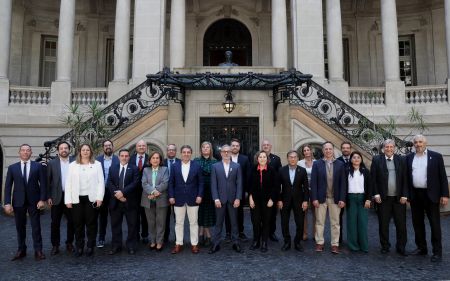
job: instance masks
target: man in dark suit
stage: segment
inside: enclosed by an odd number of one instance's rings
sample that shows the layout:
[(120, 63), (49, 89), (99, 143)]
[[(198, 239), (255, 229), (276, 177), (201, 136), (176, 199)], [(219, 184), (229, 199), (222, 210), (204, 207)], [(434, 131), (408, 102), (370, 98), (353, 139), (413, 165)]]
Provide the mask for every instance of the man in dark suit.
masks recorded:
[(103, 150), (104, 154), (97, 157), (96, 160), (100, 162), (102, 166), (104, 177), (105, 187), (105, 191), (104, 200), (99, 210), (99, 217), (98, 232), (99, 234), (97, 246), (99, 248), (103, 248), (105, 243), (106, 230), (107, 226), (108, 218), (108, 211), (109, 201), (112, 196), (109, 191), (106, 187), (106, 182), (107, 184), (109, 174), (109, 170), (111, 166), (119, 164), (119, 158), (113, 154), (113, 142), (108, 139), (103, 141)]
[[(338, 157), (337, 160), (342, 161), (345, 165), (346, 170), (350, 165), (350, 155), (352, 151), (352, 146), (350, 142), (346, 141), (345, 141), (341, 143), (341, 156)], [(341, 209), (340, 216), (340, 224), (342, 227), (343, 223), (343, 216), (345, 211), (345, 207)], [(342, 241), (343, 237), (342, 233), (343, 227), (340, 228), (339, 244), (342, 245)]]
[(223, 145), (220, 150), (222, 161), (212, 165), (211, 176), (211, 192), (216, 208), (216, 223), (213, 236), (213, 243), (209, 252), (211, 254), (217, 252), (220, 248), (220, 242), (222, 238), (222, 231), (225, 214), (228, 213), (231, 227), (231, 239), (233, 243), (233, 249), (240, 254), (241, 248), (238, 241), (239, 234), (237, 218), (237, 209), (240, 205), (242, 197), (242, 188), (243, 179), (241, 169), (242, 167), (237, 163), (231, 161), (231, 149), (229, 145)]
[(171, 253), (176, 254), (182, 251), (183, 247), (184, 231), (184, 223), (186, 214), (187, 212), (190, 228), (191, 251), (195, 254), (199, 253), (198, 240), (198, 211), (203, 195), (204, 185), (201, 166), (195, 161), (191, 161), (192, 149), (189, 145), (183, 145), (181, 148), (181, 163), (177, 163), (172, 167), (170, 175), (168, 192), (169, 196), (169, 203), (174, 206), (175, 218), (176, 222), (175, 225), (176, 243)]
[[(268, 165), (272, 167), (277, 174), (279, 170), (282, 166), (280, 157), (276, 155), (271, 153), (272, 147), (272, 145), (269, 140), (265, 139), (262, 143), (261, 147), (263, 151), (265, 151), (268, 156)], [(269, 238), (271, 241), (278, 242), (278, 239), (275, 233), (276, 229), (277, 208), (273, 207), (275, 208), (272, 208), (272, 213), (270, 223)]]
[(415, 242), (418, 248), (413, 254), (427, 256), (427, 248), (424, 219), (425, 212), (426, 213), (430, 224), (431, 232), (431, 242), (433, 249), (433, 255), (430, 261), (439, 263), (442, 259), (442, 251), (440, 217), (440, 206), (446, 206), (448, 202), (449, 192), (448, 181), (442, 155), (436, 152), (427, 149), (427, 139), (422, 135), (416, 135), (413, 139), (415, 149), (415, 153), (411, 153), (406, 157), (407, 165), (407, 178), (410, 191), (412, 220), (415, 234)]
[(42, 251), (42, 241), (40, 219), (40, 210), (45, 206), (46, 194), (46, 178), (44, 170), (41, 164), (35, 162), (30, 160), (32, 153), (31, 147), (27, 144), (22, 144), (19, 149), (19, 153), (20, 161), (8, 167), (5, 185), (5, 202), (4, 209), (6, 214), (10, 214), (14, 213), (18, 242), (18, 251), (12, 260), (19, 260), (26, 256), (26, 230), (27, 212), (30, 218), (32, 229), (33, 245), (35, 252), (35, 260), (42, 260), (46, 258)]
[[(176, 152), (177, 148), (175, 144), (169, 144), (167, 147), (167, 157), (163, 162), (163, 166), (168, 167), (169, 175), (170, 177), (170, 170), (172, 166), (176, 163), (180, 163), (182, 161), (178, 158), (176, 158)], [(168, 206), (167, 210), (166, 221), (164, 237), (164, 241), (166, 244), (169, 240), (170, 232), (170, 219), (172, 215), (174, 218), (173, 206)]]
[(294, 246), (297, 251), (304, 251), (301, 243), (303, 232), (305, 211), (308, 207), (309, 191), (308, 179), (306, 169), (299, 166), (297, 164), (299, 160), (298, 151), (292, 150), (287, 153), (288, 166), (287, 165), (279, 169), (279, 178), (281, 190), (280, 200), (278, 202), (278, 208), (281, 209), (281, 223), (284, 240), (283, 251), (289, 250), (291, 247), (291, 238), (289, 228), (289, 223), (291, 210), (293, 210), (295, 223), (296, 223), (296, 234), (294, 240)]
[(130, 155), (129, 151), (126, 149), (119, 150), (119, 157), (120, 163), (112, 165), (109, 170), (109, 175), (107, 184), (107, 188), (111, 197), (110, 199), (109, 206), (111, 218), (112, 242), (112, 248), (109, 254), (112, 255), (121, 251), (122, 245), (122, 224), (123, 216), (127, 217), (126, 218), (128, 229), (128, 234), (126, 242), (126, 246), (129, 254), (135, 254), (137, 241), (136, 228), (138, 206), (136, 197), (141, 197), (136, 192), (136, 188), (138, 184), (139, 176), (139, 172), (137, 167), (133, 165), (129, 165)]
[(375, 201), (377, 205), (377, 210), (379, 225), (379, 232), (381, 248), (381, 253), (385, 254), (389, 252), (390, 245), (389, 240), (389, 226), (391, 218), (394, 217), (394, 221), (396, 229), (396, 250), (401, 255), (406, 256), (405, 248), (407, 241), (406, 214), (406, 202), (409, 197), (409, 192), (406, 183), (406, 169), (404, 161), (401, 156), (395, 154), (395, 142), (391, 139), (386, 139), (383, 144), (383, 154), (378, 155), (373, 158), (371, 168), (371, 178), (373, 182), (373, 193)]
[[(142, 194), (143, 189), (142, 188), (142, 181), (141, 183), (142, 177), (143, 169), (149, 166), (149, 155), (146, 153), (147, 149), (147, 143), (143, 140), (141, 140), (136, 143), (136, 153), (130, 159), (129, 164), (137, 167), (139, 172), (138, 184), (136, 190), (137, 194)], [(136, 235), (138, 240), (142, 239), (142, 244), (149, 244), (148, 234), (149, 235), (148, 229), (148, 225), (145, 213), (145, 209), (140, 205), (140, 200), (141, 200), (140, 196), (136, 196), (136, 203), (138, 207), (137, 218), (137, 224), (136, 222), (137, 231)]]
[[(248, 239), (244, 232), (244, 214), (243, 207), (245, 203), (245, 193), (248, 189), (250, 184), (251, 172), (251, 164), (248, 157), (240, 153), (240, 141), (237, 139), (231, 139), (231, 161), (239, 164), (241, 168), (242, 178), (242, 191), (241, 202), (237, 210), (237, 216), (239, 232), (239, 237), (242, 241), (246, 241)], [(228, 214), (227, 212), (225, 218), (226, 231), (226, 235), (227, 239), (231, 239), (231, 225)]]
[(70, 144), (64, 141), (57, 144), (58, 157), (50, 161), (47, 166), (47, 193), (48, 197), (47, 202), (51, 209), (51, 240), (52, 246), (51, 255), (55, 255), (59, 253), (60, 239), (60, 228), (62, 216), (65, 215), (67, 222), (67, 229), (66, 248), (67, 252), (72, 253), (74, 250), (73, 244), (75, 234), (71, 211), (64, 203), (65, 180), (66, 180), (70, 162), (74, 161), (70, 157)]
[(314, 161), (311, 176), (311, 200), (315, 208), (316, 216), (316, 232), (315, 236), (316, 244), (315, 252), (322, 252), (324, 248), (324, 237), (323, 235), (327, 211), (328, 209), (331, 228), (331, 252), (335, 254), (339, 254), (339, 244), (340, 226), (339, 219), (340, 209), (345, 206), (347, 191), (347, 180), (345, 177), (345, 168), (343, 163), (334, 159), (334, 147), (332, 143), (327, 141), (321, 147), (325, 158)]

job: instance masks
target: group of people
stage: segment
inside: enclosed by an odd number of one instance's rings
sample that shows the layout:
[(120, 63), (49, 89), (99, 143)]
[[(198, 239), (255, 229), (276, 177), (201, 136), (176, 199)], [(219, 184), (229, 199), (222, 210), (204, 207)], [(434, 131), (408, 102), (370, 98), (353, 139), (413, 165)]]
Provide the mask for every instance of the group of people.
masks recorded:
[[(331, 252), (338, 255), (342, 241), (343, 216), (345, 208), (347, 230), (347, 246), (352, 251), (368, 252), (368, 209), (374, 206), (378, 215), (381, 253), (386, 254), (390, 251), (389, 224), (393, 216), (397, 234), (396, 251), (401, 255), (407, 255), (406, 203), (410, 202), (416, 245), (415, 255), (428, 255), (424, 219), (426, 213), (431, 226), (432, 262), (439, 262), (442, 258), (440, 207), (448, 204), (449, 188), (442, 155), (427, 148), (426, 138), (421, 134), (413, 138), (415, 152), (402, 156), (395, 154), (395, 141), (388, 139), (383, 142), (383, 153), (374, 157), (370, 170), (365, 166), (362, 152), (352, 151), (351, 142), (341, 143), (341, 157), (335, 158), (334, 144), (328, 141), (322, 144), (323, 158), (315, 161), (311, 145), (304, 145), (301, 150), (302, 161), (296, 149), (287, 152), (287, 165), (282, 166), (280, 158), (271, 152), (272, 144), (266, 139), (252, 161), (240, 152), (241, 141), (234, 139), (220, 148), (220, 159), (214, 159), (212, 143), (206, 142), (201, 143), (201, 156), (192, 160), (193, 147), (184, 144), (180, 149), (180, 159), (176, 157), (177, 149), (173, 143), (167, 146), (166, 159), (158, 152), (147, 153), (147, 144), (142, 140), (136, 144), (136, 153), (131, 155), (128, 149), (122, 149), (115, 156), (112, 140), (103, 141), (103, 154), (95, 159), (93, 149), (87, 144), (80, 145), (74, 160), (70, 155), (70, 143), (62, 142), (57, 145), (58, 156), (45, 166), (30, 160), (32, 153), (30, 145), (24, 144), (19, 147), (20, 161), (8, 167), (5, 189), (5, 212), (15, 216), (18, 244), (18, 251), (12, 260), (19, 260), (26, 256), (25, 235), (27, 212), (30, 218), (36, 260), (46, 259), (42, 249), (40, 211), (46, 204), (51, 207), (51, 256), (60, 253), (60, 226), (63, 215), (67, 218), (66, 250), (78, 257), (84, 255), (93, 256), (95, 247), (104, 248), (108, 216), (110, 216), (112, 239), (109, 254), (113, 255), (123, 250), (122, 221), (125, 216), (128, 229), (125, 245), (129, 254), (134, 254), (140, 240), (151, 250), (162, 251), (169, 238), (171, 217), (175, 223), (175, 244), (170, 253), (177, 254), (184, 250), (184, 226), (186, 214), (189, 222), (190, 250), (196, 255), (202, 245), (209, 248), (208, 253), (213, 254), (220, 250), (225, 222), (225, 238), (232, 243), (232, 250), (242, 252), (240, 241), (245, 240), (243, 207), (247, 192), (253, 230), (253, 239), (250, 250), (268, 251), (268, 239), (278, 241), (275, 233), (277, 212), (281, 211), (281, 226), (284, 242), (281, 249), (286, 252), (293, 245), (296, 250), (303, 251), (302, 241), (308, 239), (307, 212), (311, 211), (316, 253), (324, 250), (324, 229), (328, 212), (331, 235)], [(289, 223), (292, 212), (296, 226), (294, 240), (290, 236)]]

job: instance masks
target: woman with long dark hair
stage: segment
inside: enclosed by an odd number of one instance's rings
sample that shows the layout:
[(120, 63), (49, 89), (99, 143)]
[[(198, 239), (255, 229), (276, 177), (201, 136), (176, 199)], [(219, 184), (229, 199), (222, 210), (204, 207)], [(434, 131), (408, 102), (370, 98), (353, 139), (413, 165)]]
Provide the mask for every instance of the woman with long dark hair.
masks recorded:
[(347, 203), (347, 242), (348, 246), (351, 251), (359, 251), (368, 252), (368, 236), (367, 232), (368, 220), (368, 210), (371, 205), (371, 183), (369, 170), (364, 166), (363, 159), (361, 152), (355, 151), (350, 154), (350, 165), (347, 171), (348, 186)]

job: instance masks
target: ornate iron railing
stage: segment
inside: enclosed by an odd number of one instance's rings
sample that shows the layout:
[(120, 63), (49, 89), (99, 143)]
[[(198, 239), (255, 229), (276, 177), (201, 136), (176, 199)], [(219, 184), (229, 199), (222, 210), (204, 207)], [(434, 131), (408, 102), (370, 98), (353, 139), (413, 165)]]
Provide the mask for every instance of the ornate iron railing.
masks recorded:
[[(155, 75), (147, 75), (147, 80), (142, 83), (113, 103), (103, 109), (101, 113), (110, 131), (110, 137), (118, 134), (137, 121), (160, 106), (167, 105), (170, 100), (180, 104), (183, 112), (182, 120), (184, 124), (185, 108), (185, 90), (224, 90), (228, 91), (237, 90), (273, 90), (274, 125), (276, 124), (277, 108), (279, 104), (288, 101), (293, 105), (297, 105), (302, 107), (327, 125), (333, 130), (344, 136), (372, 155), (379, 152), (379, 145), (387, 138), (395, 139), (397, 146), (401, 152), (406, 153), (410, 144), (389, 134), (389, 133), (369, 120), (350, 106), (313, 81), (311, 75), (303, 74), (295, 69), (277, 74), (262, 74), (252, 73), (226, 74), (214, 73), (186, 74), (172, 73), (167, 68)], [(74, 144), (75, 131), (70, 131), (60, 137), (45, 143), (46, 152), (40, 156), (48, 160), (56, 150), (56, 144), (62, 140)], [(94, 119), (90, 119), (85, 122), (91, 129), (84, 133), (87, 140), (90, 134), (94, 133), (96, 125)]]

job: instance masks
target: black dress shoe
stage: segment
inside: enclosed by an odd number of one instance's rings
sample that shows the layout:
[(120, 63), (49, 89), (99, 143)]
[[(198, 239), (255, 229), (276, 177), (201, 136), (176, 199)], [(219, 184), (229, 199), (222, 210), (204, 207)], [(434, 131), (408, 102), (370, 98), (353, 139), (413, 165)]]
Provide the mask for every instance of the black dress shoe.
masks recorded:
[(59, 247), (57, 246), (53, 246), (51, 252), (52, 257), (53, 255), (57, 255), (60, 251), (59, 252)]
[(242, 249), (241, 251), (241, 248), (239, 244), (233, 244), (233, 247), (232, 247), (235, 252), (240, 253), (241, 253)]
[(83, 254), (83, 248), (77, 248), (74, 253), (74, 256), (77, 257), (81, 257)]
[(260, 248), (260, 242), (258, 241), (253, 241), (253, 242), (250, 247), (250, 250), (254, 250)]
[(401, 256), (405, 256), (404, 257), (408, 256), (408, 255), (404, 249), (397, 249), (397, 253)]
[(389, 253), (390, 250), (387, 248), (383, 248), (380, 250), (382, 254), (386, 254)]
[(244, 232), (239, 233), (239, 237), (238, 235), (239, 239), (243, 242), (247, 242), (248, 241), (248, 237), (246, 236)]
[(36, 251), (35, 254), (35, 260), (38, 261), (46, 259), (46, 258), (42, 251)]
[(219, 251), (220, 249), (220, 245), (215, 245), (211, 246), (211, 247), (208, 252), (208, 254), (213, 254)]
[(20, 260), (26, 256), (26, 252), (24, 251), (19, 250), (16, 254), (11, 260), (12, 261)]
[(261, 245), (261, 250), (260, 248), (261, 252), (265, 253), (266, 251), (267, 253), (268, 248), (267, 247), (267, 242), (262, 242)]
[(427, 249), (422, 249), (418, 248), (412, 252), (411, 251), (411, 255), (416, 255), (423, 256), (427, 255)]
[(86, 256), (90, 257), (91, 256), (94, 254), (94, 249), (89, 247), (86, 249)]
[(132, 255), (136, 255), (134, 254), (136, 253), (134, 249), (130, 248), (129, 250), (128, 248), (128, 254)]
[(285, 242), (281, 249), (283, 251), (285, 251), (290, 250), (291, 246), (291, 243), (289, 242)]
[(278, 242), (279, 241), (277, 235), (276, 237), (275, 233), (273, 233), (269, 235), (269, 239), (274, 242)]
[(304, 251), (303, 247), (300, 243), (296, 243), (295, 246), (294, 246), (297, 251), (303, 252)]
[(230, 233), (226, 233), (226, 235), (224, 241), (226, 243), (230, 243), (231, 241), (231, 234)]
[(437, 255), (433, 254), (431, 258), (431, 262), (440, 262), (442, 261), (442, 257), (441, 255)]
[(120, 252), (121, 252), (121, 248), (115, 248), (111, 249), (108, 253), (108, 255), (114, 255)]

